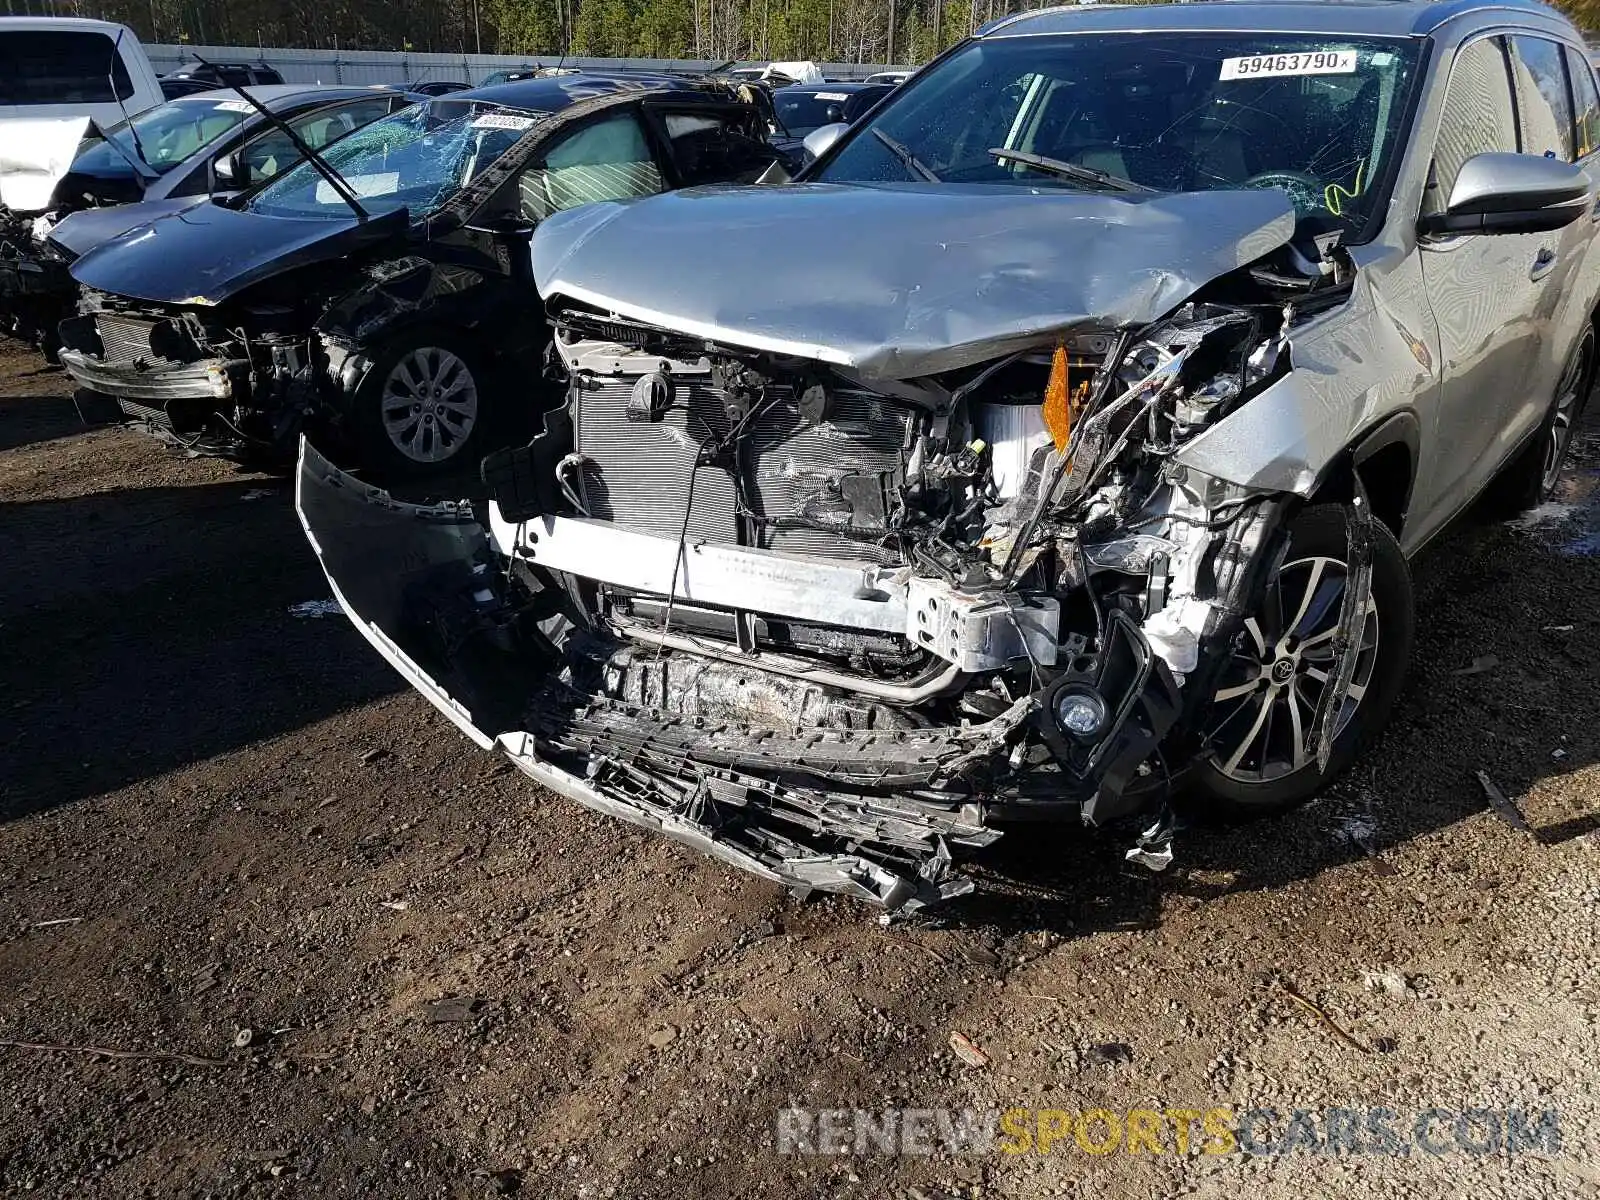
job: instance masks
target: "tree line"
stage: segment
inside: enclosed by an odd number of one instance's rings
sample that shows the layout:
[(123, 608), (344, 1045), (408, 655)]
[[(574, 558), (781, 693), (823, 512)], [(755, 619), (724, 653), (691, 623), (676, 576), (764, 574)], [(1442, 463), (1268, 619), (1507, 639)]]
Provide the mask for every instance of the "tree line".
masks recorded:
[[(563, 56), (775, 61), (794, 60), (921, 64), (993, 18), (1046, 6), (1045, 0), (86, 0), (3, 0), (9, 13), (96, 16), (129, 24), (145, 40), (164, 43), (509, 54), (536, 60)], [(1568, 0), (1562, 6), (1583, 29), (1600, 26), (1600, 0)]]

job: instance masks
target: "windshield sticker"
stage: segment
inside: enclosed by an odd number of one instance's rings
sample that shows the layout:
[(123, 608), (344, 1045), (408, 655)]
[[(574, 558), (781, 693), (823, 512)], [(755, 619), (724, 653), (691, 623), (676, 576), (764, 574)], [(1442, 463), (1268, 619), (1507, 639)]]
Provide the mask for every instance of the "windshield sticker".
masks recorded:
[[(365, 175), (358, 175), (346, 180), (357, 196), (363, 198), (380, 197), (395, 194), (399, 188), (399, 172), (388, 172)], [(325, 180), (320, 180), (315, 189), (315, 199), (318, 204), (331, 205), (343, 202), (332, 184)]]
[(535, 120), (531, 117), (500, 113), (486, 113), (478, 116), (471, 122), (474, 129), (491, 129), (525, 131), (533, 127)]
[(840, 102), (846, 101), (850, 98), (847, 93), (825, 92), (814, 93), (814, 98), (819, 101)]
[(229, 100), (218, 103), (214, 110), (223, 112), (252, 113), (258, 111), (246, 101), (240, 100)]
[(1357, 68), (1357, 51), (1350, 49), (1234, 57), (1223, 59), (1219, 78), (1223, 81), (1259, 78), (1318, 75), (1353, 74)]

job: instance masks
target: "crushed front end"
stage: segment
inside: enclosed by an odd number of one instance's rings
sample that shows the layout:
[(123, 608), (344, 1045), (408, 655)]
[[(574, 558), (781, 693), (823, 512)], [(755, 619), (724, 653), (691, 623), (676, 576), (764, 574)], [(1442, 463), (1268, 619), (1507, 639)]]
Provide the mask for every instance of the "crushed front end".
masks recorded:
[(1189, 303), (1155, 326), (1089, 330), (944, 375), (872, 383), (817, 360), (739, 349), (563, 301), (551, 310), (571, 393), (534, 442), (483, 463), (492, 499), (483, 515), (459, 504), (417, 509), (355, 482), (303, 447), (299, 487), (301, 517), (343, 605), (369, 640), (481, 746), (497, 745), (533, 777), (594, 807), (664, 831), (791, 887), (835, 890), (894, 907), (943, 899), (971, 886), (953, 866), (1015, 820), (1136, 821), (1145, 832), (1129, 856), (1158, 867), (1167, 851), (1166, 797), (1175, 773), (1203, 748), (1205, 712), (1278, 548), (1286, 498), (1202, 476), (1175, 460), (1183, 443), (1286, 373), (1286, 312), (1278, 305)]
[(76, 287), (69, 275), (70, 259), (47, 241), (49, 219), (40, 215), (18, 214), (0, 205), (0, 331), (54, 353), (56, 327), (72, 310)]
[(267, 452), (290, 448), (317, 401), (314, 356), (315, 341), (296, 303), (215, 306), (158, 304), (85, 288), (79, 300), (78, 313), (60, 323), (61, 360), (78, 387), (112, 398), (121, 412), (154, 433), (197, 450), (238, 454), (258, 449)]

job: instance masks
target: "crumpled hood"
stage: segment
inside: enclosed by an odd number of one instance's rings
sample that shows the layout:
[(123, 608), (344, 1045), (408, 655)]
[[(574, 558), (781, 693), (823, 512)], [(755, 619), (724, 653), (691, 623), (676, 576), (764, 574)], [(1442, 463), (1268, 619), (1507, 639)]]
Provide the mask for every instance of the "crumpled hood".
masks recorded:
[(1275, 189), (1147, 195), (1118, 195), (986, 185), (915, 184), (885, 185), (797, 184), (778, 187), (692, 189), (640, 201), (600, 203), (555, 214), (540, 225), (532, 243), (533, 271), (542, 297), (561, 295), (640, 321), (729, 344), (831, 362), (869, 379), (904, 379), (956, 369), (1047, 341), (1066, 328), (1142, 324), (1162, 316), (1207, 282), (1288, 242), (1296, 221), (1289, 198)]
[(76, 156), (77, 147), (86, 135), (92, 118), (85, 116), (65, 118), (24, 118), (0, 120), (0, 203), (18, 213), (42, 212), (48, 207), (54, 187), (68, 172)]
[(160, 303), (217, 305), (254, 284), (298, 268), (345, 257), (404, 232), (409, 218), (403, 208), (360, 222), (353, 219), (291, 219), (238, 211), (215, 202), (199, 203), (125, 230), (88, 250), (71, 268), (72, 278), (88, 287), (116, 295)]

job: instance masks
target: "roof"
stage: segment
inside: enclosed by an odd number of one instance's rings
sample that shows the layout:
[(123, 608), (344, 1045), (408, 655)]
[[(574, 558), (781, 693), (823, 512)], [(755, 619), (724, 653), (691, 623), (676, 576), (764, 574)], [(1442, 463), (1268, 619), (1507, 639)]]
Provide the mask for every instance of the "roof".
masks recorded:
[(66, 31), (96, 32), (115, 38), (120, 32), (126, 37), (133, 38), (132, 29), (117, 23), (87, 18), (49, 17), (17, 17), (5, 16), (0, 18), (0, 33), (13, 30), (47, 30), (58, 29)]
[(554, 112), (588, 98), (631, 91), (700, 91), (704, 88), (695, 78), (646, 72), (605, 74), (583, 72), (579, 73), (520, 80), (450, 93), (445, 99), (450, 101), (477, 100), (538, 112)]
[(1453, 18), (1469, 14), (1517, 14), (1565, 21), (1555, 9), (1537, 0), (1203, 0), (1197, 3), (1163, 4), (1096, 4), (1044, 9), (1000, 19), (978, 31), (979, 37), (1000, 38), (1072, 33), (1159, 30), (1297, 32), (1405, 37), (1426, 35)]
[[(251, 85), (242, 90), (271, 110), (293, 106), (318, 97), (331, 101), (340, 99), (368, 97), (383, 94), (380, 90), (362, 85), (283, 84), (279, 85)], [(189, 94), (168, 102), (181, 104), (192, 100), (211, 101), (239, 97), (236, 89), (224, 87)]]

